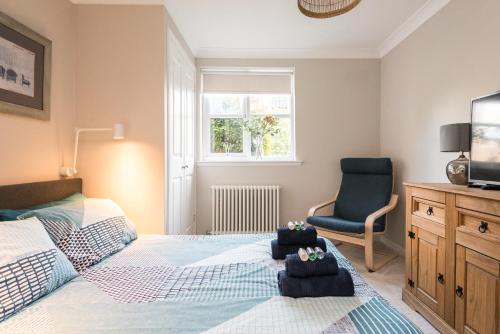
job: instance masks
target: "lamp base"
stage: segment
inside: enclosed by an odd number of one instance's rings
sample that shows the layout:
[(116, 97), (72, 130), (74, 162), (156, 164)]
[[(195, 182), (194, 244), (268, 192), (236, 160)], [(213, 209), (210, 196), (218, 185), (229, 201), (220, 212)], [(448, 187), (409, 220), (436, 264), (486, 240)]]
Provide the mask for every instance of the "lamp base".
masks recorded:
[(75, 168), (71, 167), (61, 167), (59, 171), (60, 176), (65, 177), (71, 177), (77, 174), (77, 170)]
[(461, 185), (468, 185), (468, 178), (469, 160), (462, 153), (457, 159), (451, 161), (447, 164), (446, 169), (447, 176), (449, 180), (452, 184)]

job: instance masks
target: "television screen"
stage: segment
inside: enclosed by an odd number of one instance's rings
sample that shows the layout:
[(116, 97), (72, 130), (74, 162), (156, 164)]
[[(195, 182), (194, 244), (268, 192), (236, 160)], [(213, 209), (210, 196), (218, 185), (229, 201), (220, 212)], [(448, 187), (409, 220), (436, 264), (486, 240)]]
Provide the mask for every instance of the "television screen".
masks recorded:
[(472, 133), (471, 140), (470, 179), (471, 182), (500, 185), (500, 92), (488, 96), (475, 99), (472, 102), (472, 120), (471, 129)]

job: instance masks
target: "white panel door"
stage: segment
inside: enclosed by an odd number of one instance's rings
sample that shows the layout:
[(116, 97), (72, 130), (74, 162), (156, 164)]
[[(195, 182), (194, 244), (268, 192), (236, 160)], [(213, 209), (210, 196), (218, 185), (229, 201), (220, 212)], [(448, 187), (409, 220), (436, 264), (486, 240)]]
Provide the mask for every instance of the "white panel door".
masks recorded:
[(194, 220), (195, 184), (194, 180), (195, 164), (195, 135), (194, 131), (195, 127), (195, 72), (195, 68), (185, 65), (183, 73), (183, 78), (184, 108), (183, 112), (184, 148), (184, 156), (183, 163), (184, 174), (183, 185), (184, 195), (182, 225), (182, 234), (191, 234), (195, 233), (194, 228)]
[(168, 234), (190, 234), (195, 233), (194, 216), (195, 185), (194, 181), (195, 165), (195, 134), (194, 130), (195, 124), (195, 68), (191, 61), (185, 54), (175, 37), (169, 31), (167, 39), (167, 60), (168, 64), (167, 69), (168, 104), (166, 121), (167, 137), (166, 168), (167, 182), (166, 186), (167, 210), (167, 222), (166, 226)]

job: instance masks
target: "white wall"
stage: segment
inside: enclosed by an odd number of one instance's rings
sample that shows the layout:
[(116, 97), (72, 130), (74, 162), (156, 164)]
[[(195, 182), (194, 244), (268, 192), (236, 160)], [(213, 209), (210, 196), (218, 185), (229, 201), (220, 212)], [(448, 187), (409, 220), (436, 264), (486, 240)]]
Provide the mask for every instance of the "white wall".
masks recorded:
[(210, 186), (218, 184), (277, 184), (283, 187), (281, 201), (281, 221), (304, 219), (309, 207), (332, 197), (338, 187), (341, 175), (339, 161), (342, 157), (353, 156), (379, 156), (379, 127), (380, 89), (379, 60), (234, 60), (198, 59), (198, 66), (228, 66), (295, 67), (296, 100), (295, 104), (297, 157), (305, 162), (300, 166), (204, 167), (198, 167), (197, 176), (197, 233), (205, 234), (211, 227), (211, 209)]
[[(467, 0), (454, 0), (381, 60), (381, 115), (380, 140), (381, 154), (392, 157), (396, 163), (397, 191), (403, 195), (402, 181), (433, 182), (447, 182), (445, 167), (447, 162), (458, 157), (458, 153), (439, 153), (439, 127), (444, 124), (470, 121), (470, 99), (500, 89), (500, 0), (484, 0), (471, 2)], [(404, 205), (400, 205), (397, 214), (391, 215), (388, 231), (388, 237), (402, 245), (404, 245)]]

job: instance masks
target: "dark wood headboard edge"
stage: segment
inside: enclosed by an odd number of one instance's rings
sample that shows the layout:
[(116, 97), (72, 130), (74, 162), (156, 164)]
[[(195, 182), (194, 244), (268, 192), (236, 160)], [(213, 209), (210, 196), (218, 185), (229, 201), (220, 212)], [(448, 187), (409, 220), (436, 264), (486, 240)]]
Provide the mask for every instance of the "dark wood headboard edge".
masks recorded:
[(72, 178), (59, 180), (38, 182), (0, 186), (0, 209), (21, 209), (30, 207), (53, 201), (60, 200), (77, 192), (82, 192), (82, 178)]

